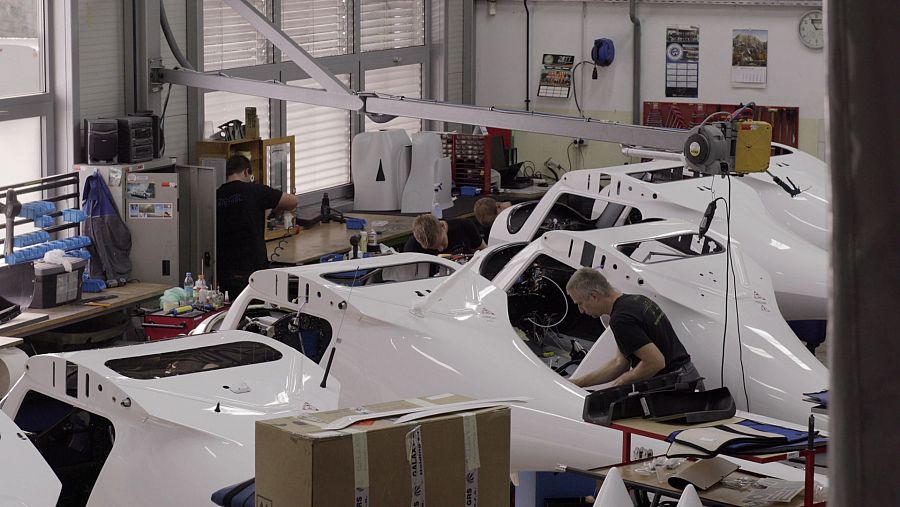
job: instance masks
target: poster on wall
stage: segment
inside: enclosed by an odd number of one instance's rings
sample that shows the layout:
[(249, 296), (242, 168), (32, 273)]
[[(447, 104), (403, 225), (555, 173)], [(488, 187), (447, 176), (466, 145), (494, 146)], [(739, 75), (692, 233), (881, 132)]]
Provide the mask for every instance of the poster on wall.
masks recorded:
[(665, 93), (666, 97), (698, 98), (699, 68), (699, 27), (693, 26), (667, 27), (666, 38), (666, 80)]
[(734, 29), (732, 43), (732, 62), (731, 81), (733, 87), (742, 87), (765, 88), (767, 83), (767, 46), (768, 30), (743, 29)]
[(538, 97), (568, 98), (570, 93), (570, 87), (572, 75), (572, 69), (574, 62), (574, 55), (543, 54), (543, 66), (540, 77), (538, 93)]

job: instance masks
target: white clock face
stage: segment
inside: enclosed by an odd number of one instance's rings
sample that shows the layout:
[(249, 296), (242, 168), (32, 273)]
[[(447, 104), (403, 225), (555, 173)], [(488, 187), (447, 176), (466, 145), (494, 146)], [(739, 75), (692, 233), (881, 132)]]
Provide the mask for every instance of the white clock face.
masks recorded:
[(824, 45), (824, 21), (821, 11), (816, 10), (807, 12), (801, 17), (798, 28), (800, 40), (803, 44), (812, 49), (821, 49)]

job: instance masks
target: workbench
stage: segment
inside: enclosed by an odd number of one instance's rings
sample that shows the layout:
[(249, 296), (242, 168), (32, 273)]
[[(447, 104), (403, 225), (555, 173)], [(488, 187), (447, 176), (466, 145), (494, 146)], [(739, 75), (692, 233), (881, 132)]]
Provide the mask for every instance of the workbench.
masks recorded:
[(111, 288), (99, 293), (84, 293), (83, 299), (101, 296), (115, 296), (115, 298), (101, 301), (88, 305), (74, 303), (46, 309), (27, 309), (27, 313), (45, 315), (46, 319), (41, 321), (27, 324), (7, 330), (0, 326), (0, 335), (16, 337), (24, 337), (45, 331), (51, 330), (138, 305), (142, 302), (158, 298), (170, 286), (162, 284), (135, 282), (119, 287)]
[[(361, 231), (355, 230), (347, 230), (344, 224), (332, 222), (327, 224), (318, 224), (295, 235), (280, 240), (266, 241), (267, 254), (272, 262), (291, 264), (305, 264), (317, 262), (322, 256), (333, 253), (347, 253), (350, 249), (350, 238)], [(380, 243), (390, 243), (410, 236), (413, 222), (421, 213), (403, 214), (398, 211), (390, 212), (362, 212), (345, 211), (345, 217), (365, 218), (368, 223), (366, 230), (371, 230), (371, 224), (376, 221), (387, 221), (388, 225), (384, 228), (378, 239)], [(498, 201), (511, 201), (515, 203), (530, 200), (540, 199), (550, 187), (531, 186), (523, 189), (516, 189), (488, 195)], [(454, 202), (454, 206), (444, 212), (444, 219), (458, 218), (467, 219), (474, 216), (474, 203), (483, 196), (479, 195), (472, 197), (457, 197)]]
[[(735, 424), (747, 419), (763, 423), (776, 425), (803, 431), (807, 429), (795, 424), (760, 415), (737, 411), (736, 415), (730, 419), (692, 425), (662, 423), (638, 417), (614, 421), (609, 427), (622, 432), (622, 463), (616, 466), (621, 468), (623, 479), (627, 484), (644, 490), (673, 496), (665, 487), (655, 482), (640, 481), (634, 473), (626, 477), (626, 471), (633, 470), (631, 455), (631, 444), (633, 435), (664, 441), (674, 431), (726, 424)], [(804, 472), (805, 491), (789, 504), (782, 504), (788, 507), (825, 507), (826, 502), (813, 502), (814, 471), (816, 455), (827, 451), (827, 446), (820, 446), (809, 450), (753, 455), (729, 455), (740, 459), (759, 464), (782, 462), (802, 455), (806, 460)], [(718, 493), (707, 498), (706, 492), (699, 492), (703, 505), (722, 506), (741, 506), (740, 496), (718, 485), (709, 490)], [(602, 479), (610, 467), (587, 470), (566, 467), (566, 471), (586, 476)], [(747, 474), (742, 469), (735, 474)], [(820, 431), (820, 436), (827, 437), (826, 433)], [(730, 503), (733, 499), (737, 503)], [(678, 497), (680, 493), (674, 495)]]
[[(641, 460), (628, 463), (588, 470), (574, 470), (567, 467), (567, 471), (599, 480), (604, 480), (612, 468), (618, 468), (626, 487), (677, 499), (681, 496), (682, 491), (671, 486), (666, 482), (669, 477), (681, 470), (664, 471), (663, 483), (654, 473), (649, 475), (634, 470), (644, 468), (648, 460)], [(747, 498), (754, 490), (742, 490), (730, 489), (719, 483), (706, 490), (696, 490), (703, 505), (713, 507), (744, 507), (747, 503)], [(725, 477), (731, 479), (742, 478), (754, 480), (769, 476), (739, 469)], [(791, 502), (774, 504), (780, 507), (804, 507), (804, 496), (801, 492)]]
[[(333, 253), (344, 253), (350, 250), (350, 239), (353, 235), (360, 234), (360, 230), (348, 230), (343, 223), (331, 222), (326, 224), (320, 223), (309, 229), (302, 230), (297, 234), (281, 240), (267, 242), (267, 253), (274, 262), (293, 264), (303, 264), (317, 262), (322, 256)], [(379, 243), (386, 243), (410, 236), (415, 216), (367, 214), (347, 212), (345, 217), (362, 218), (367, 219), (366, 231), (371, 230), (373, 221), (385, 221), (389, 224), (379, 230), (383, 231), (378, 236)], [(271, 258), (277, 247), (281, 247), (276, 256)]]

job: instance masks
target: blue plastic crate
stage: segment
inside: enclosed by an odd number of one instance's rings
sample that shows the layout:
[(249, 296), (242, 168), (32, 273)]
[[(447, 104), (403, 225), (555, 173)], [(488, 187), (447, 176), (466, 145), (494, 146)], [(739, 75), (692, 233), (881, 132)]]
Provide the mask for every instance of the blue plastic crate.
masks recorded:
[(45, 228), (53, 226), (55, 224), (55, 220), (53, 217), (46, 215), (34, 216), (34, 226), (38, 228)]
[(76, 257), (87, 260), (91, 259), (90, 252), (85, 249), (78, 249), (80, 250), (75, 250), (67, 252), (67, 255)]
[(19, 248), (30, 246), (49, 241), (50, 237), (49, 233), (42, 231), (37, 231), (17, 236), (14, 239), (14, 247)]
[(348, 217), (346, 220), (346, 229), (351, 230), (363, 230), (367, 224), (367, 220), (363, 218), (352, 218)]
[(86, 214), (82, 211), (78, 209), (67, 209), (62, 211), (63, 215), (63, 220), (69, 222), (83, 222), (86, 218)]
[(18, 216), (32, 220), (39, 216), (46, 215), (55, 211), (56, 211), (56, 207), (54, 203), (45, 201), (32, 201), (34, 202), (23, 203), (22, 208)]
[(482, 189), (478, 187), (470, 186), (461, 186), (460, 189), (460, 195), (469, 197), (479, 195), (482, 191)]

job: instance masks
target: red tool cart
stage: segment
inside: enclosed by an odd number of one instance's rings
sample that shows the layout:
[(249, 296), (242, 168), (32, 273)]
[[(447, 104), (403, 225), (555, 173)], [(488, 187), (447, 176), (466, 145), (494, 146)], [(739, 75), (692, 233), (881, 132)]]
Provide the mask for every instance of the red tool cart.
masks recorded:
[(172, 338), (187, 334), (194, 329), (203, 321), (207, 318), (217, 313), (227, 310), (227, 306), (217, 310), (207, 311), (194, 310), (188, 313), (180, 315), (172, 315), (171, 312), (167, 313), (161, 310), (145, 315), (143, 319), (142, 325), (150, 341)]

